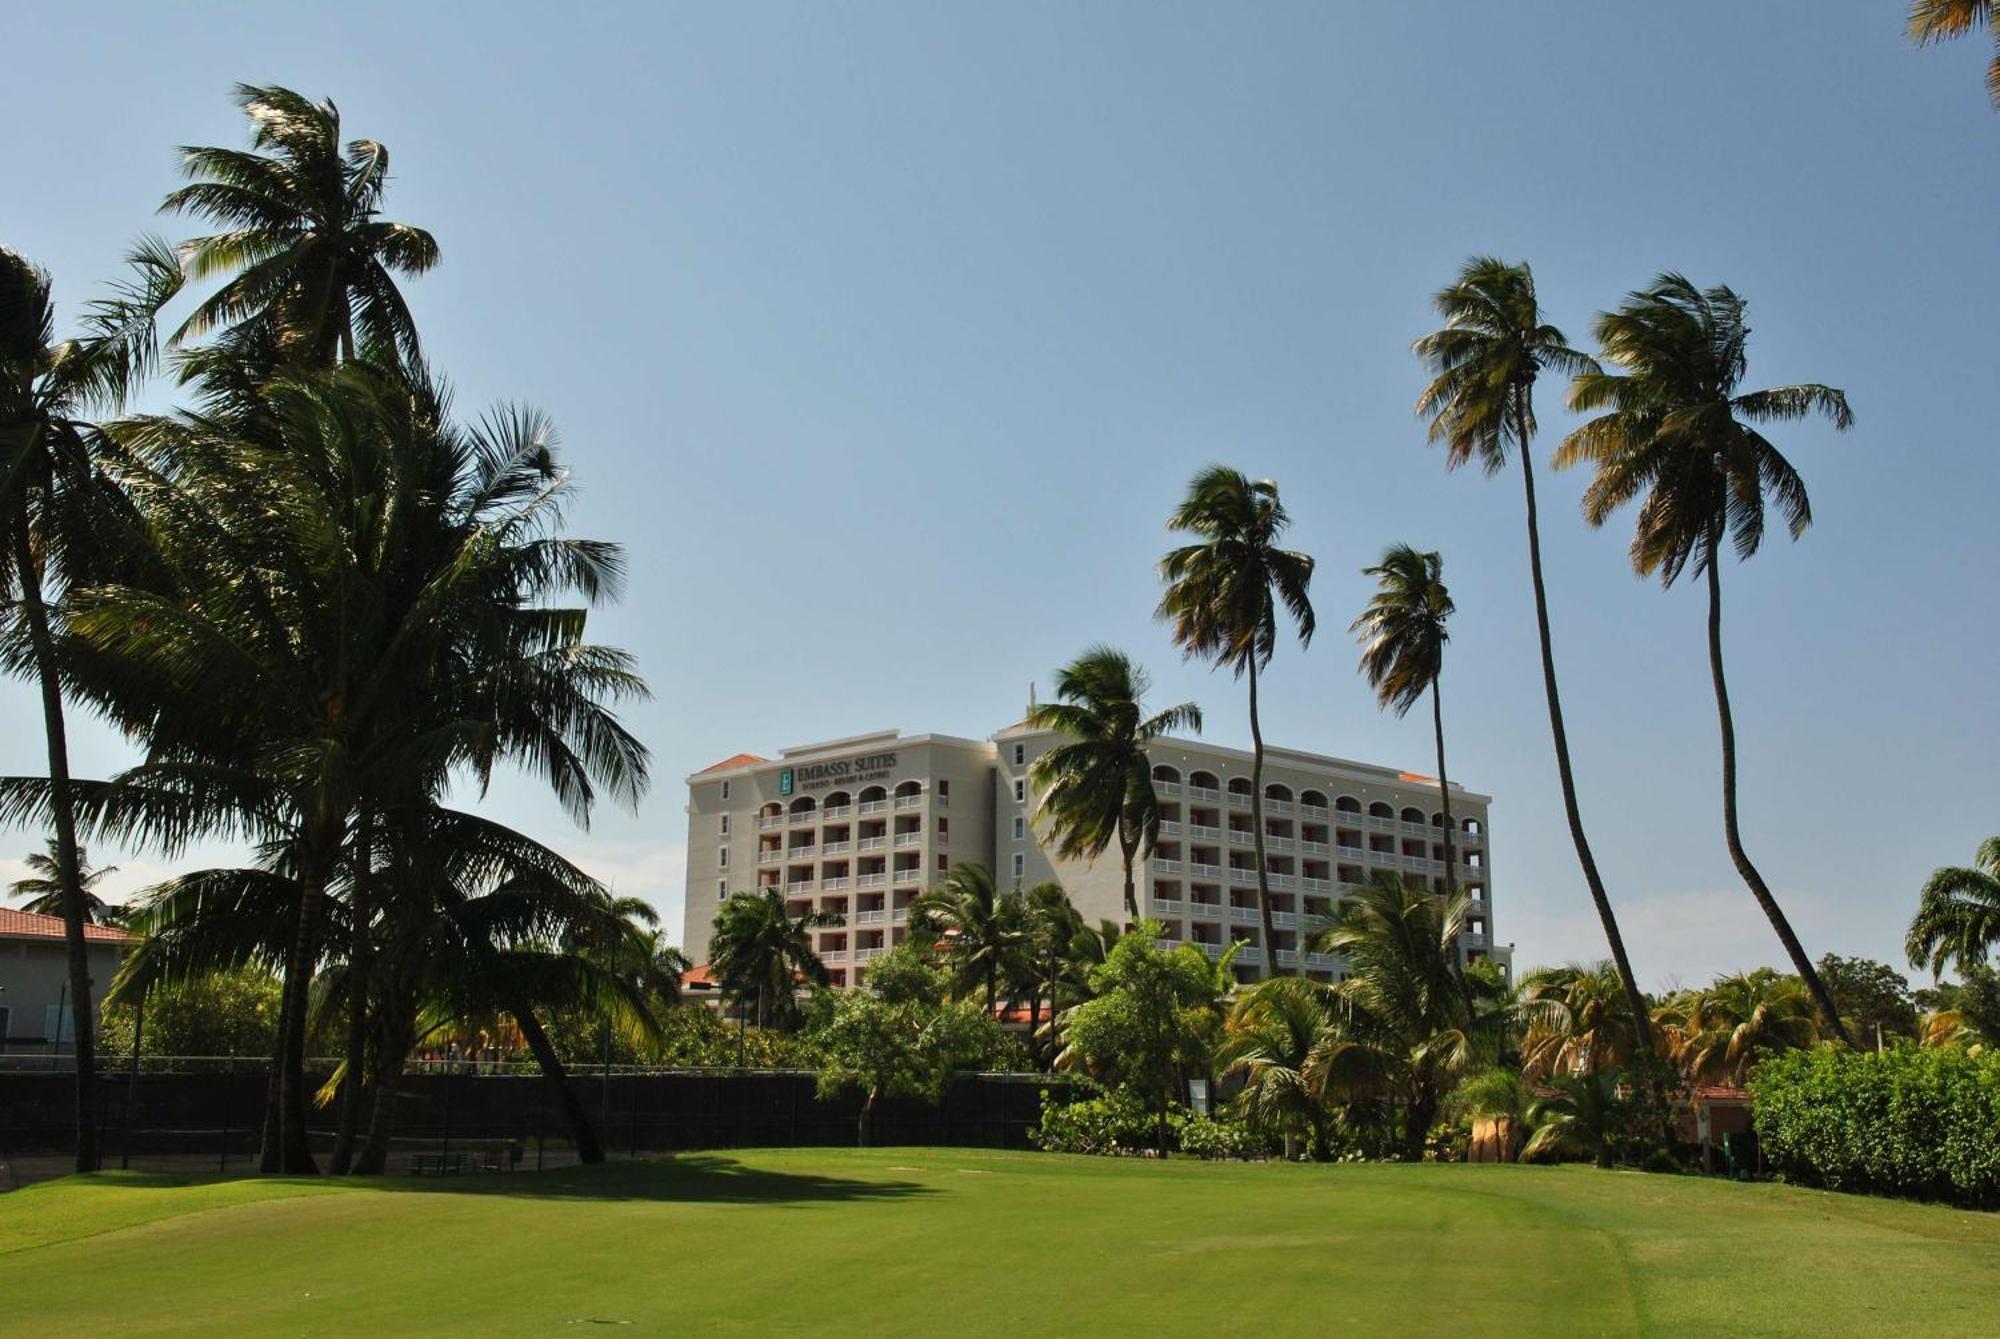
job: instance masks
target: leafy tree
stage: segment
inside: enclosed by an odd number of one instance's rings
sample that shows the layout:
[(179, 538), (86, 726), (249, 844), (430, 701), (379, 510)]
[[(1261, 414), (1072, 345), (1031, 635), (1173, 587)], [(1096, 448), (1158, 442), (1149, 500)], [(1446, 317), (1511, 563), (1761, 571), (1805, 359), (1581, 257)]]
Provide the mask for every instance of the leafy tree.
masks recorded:
[[(29, 876), (12, 882), (9, 890), (12, 896), (22, 899), (22, 909), (35, 914), (62, 916), (64, 896), (61, 869), (60, 843), (49, 838), (43, 852), (31, 853), (24, 862), (30, 872)], [(94, 892), (95, 885), (118, 870), (116, 866), (91, 868), (86, 850), (80, 846), (76, 850), (78, 885), (81, 891), (85, 923), (94, 924), (118, 924), (122, 922), (123, 908), (105, 901)]]
[(731, 895), (718, 909), (710, 942), (711, 965), (721, 985), (737, 1001), (739, 1010), (754, 998), (757, 1026), (795, 1027), (799, 1021), (794, 982), (825, 986), (830, 974), (812, 946), (812, 931), (845, 923), (838, 913), (814, 909), (796, 917), (789, 914), (780, 891), (771, 887), (754, 893), (740, 892)]
[(1252, 1127), (1282, 1137), (1288, 1158), (1301, 1142), (1316, 1161), (1330, 1156), (1330, 1111), (1307, 1077), (1313, 1055), (1329, 1044), (1336, 1025), (1333, 994), (1317, 983), (1293, 977), (1264, 980), (1239, 998), (1228, 1020), (1228, 1036), (1221, 1055), (1227, 1075), (1243, 1080), (1237, 1101), (1244, 1117)]
[(173, 336), (175, 343), (239, 323), (254, 325), (285, 361), (319, 367), (356, 355), (357, 343), (379, 357), (395, 353), (414, 365), (420, 357), (417, 329), (394, 278), (421, 274), (438, 263), (438, 246), (428, 231), (379, 218), (389, 173), (389, 151), (377, 141), (358, 139), (342, 144), (339, 110), (330, 99), (314, 103), (288, 88), (243, 84), (234, 92), (252, 127), (252, 151), (193, 146), (182, 149), (182, 168), (192, 182), (168, 195), (162, 208), (205, 218), (223, 230), (185, 242), (181, 253), (189, 276), (198, 280), (225, 273), (233, 276), (198, 306)]
[(1576, 374), (1596, 367), (1590, 357), (1570, 347), (1562, 331), (1543, 320), (1530, 267), (1487, 256), (1468, 259), (1455, 282), (1435, 294), (1434, 304), (1445, 326), (1415, 342), (1413, 350), (1433, 375), (1417, 403), (1417, 412), (1430, 420), (1429, 441), (1445, 443), (1448, 469), (1476, 460), (1489, 476), (1502, 471), (1511, 454), (1518, 458), (1524, 487), (1529, 558), (1546, 699), (1567, 823), (1580, 865), (1626, 996), (1638, 1054), (1651, 1053), (1646, 1001), (1632, 969), (1617, 920), (1583, 828), (1557, 680), (1541, 554), (1532, 449), (1536, 426), (1532, 394), (1541, 371)]
[(1029, 1003), (1029, 1048), (1032, 1055), (1045, 1062), (1053, 1056), (1043, 1041), (1043, 1005), (1046, 1001), (1051, 1018), (1060, 1010), (1081, 1000), (1087, 988), (1087, 972), (1078, 955), (1078, 942), (1086, 933), (1084, 922), (1059, 884), (1045, 881), (1023, 892), (1026, 915), (1026, 941), (1017, 960), (1016, 992), (1027, 995)]
[(1615, 1141), (1626, 1132), (1632, 1118), (1631, 1103), (1622, 1091), (1620, 1077), (1614, 1072), (1560, 1075), (1547, 1080), (1550, 1090), (1527, 1105), (1526, 1118), (1533, 1132), (1521, 1151), (1523, 1161), (1558, 1160), (1567, 1157), (1589, 1158), (1598, 1168), (1610, 1168)]
[(1919, 907), (1907, 933), (1906, 950), (1912, 968), (1929, 966), (1934, 975), (1953, 964), (1961, 971), (1983, 963), (2000, 948), (2000, 835), (1982, 841), (1971, 867), (1942, 867), (1934, 871), (1921, 891)]
[[(1277, 962), (1265, 845), (1263, 768), (1264, 750), (1259, 711), (1259, 677), (1275, 653), (1282, 612), (1294, 622), (1301, 647), (1309, 644), (1316, 625), (1309, 592), (1315, 562), (1310, 555), (1278, 546), (1291, 521), (1273, 480), (1251, 480), (1234, 469), (1212, 465), (1196, 475), (1167, 525), (1170, 532), (1193, 536), (1196, 542), (1173, 549), (1160, 560), (1159, 574), (1166, 587), (1155, 614), (1171, 623), (1174, 641), (1188, 658), (1201, 658), (1248, 681), (1252, 755), (1252, 817), (1262, 949), (1267, 955), (1267, 973), (1275, 973)], [(1304, 974), (1304, 954), (1299, 954), (1298, 971)]]
[(1362, 639), (1361, 668), (1382, 706), (1402, 716), (1426, 694), (1431, 698), (1444, 840), (1445, 892), (1455, 896), (1457, 871), (1439, 682), (1448, 635), (1445, 624), (1456, 608), (1441, 578), (1441, 556), (1436, 552), (1420, 552), (1405, 543), (1388, 547), (1379, 563), (1363, 570), (1363, 574), (1378, 579), (1378, 591), (1351, 627)]
[(1148, 716), (1143, 703), (1150, 677), (1119, 651), (1098, 644), (1057, 672), (1055, 691), (1058, 700), (1031, 708), (1025, 723), (1031, 727), (1056, 731), (1064, 740), (1036, 759), (1029, 776), (1040, 798), (1036, 818), (1055, 838), (1057, 853), (1065, 858), (1093, 860), (1115, 842), (1122, 860), (1124, 898), (1128, 916), (1135, 922), (1140, 914), (1133, 880), (1133, 860), (1150, 854), (1158, 838), (1159, 814), (1147, 746), (1177, 729), (1201, 730), (1201, 711), (1190, 701)]
[(1817, 967), (1850, 1031), (1861, 1045), (1892, 1038), (1915, 1039), (1917, 1035), (1917, 1014), (1907, 979), (1893, 966), (1866, 958), (1852, 958), (1829, 953), (1819, 959)]
[(1006, 1039), (991, 1014), (966, 1001), (944, 1006), (913, 999), (891, 1002), (870, 991), (844, 991), (834, 1003), (831, 1019), (813, 1034), (822, 1059), (816, 1088), (824, 1099), (857, 1088), (864, 1096), (858, 1119), (858, 1144), (869, 1147), (875, 1109), (882, 1098), (906, 1097), (934, 1104), (940, 1100), (953, 1073), (961, 1069), (983, 1067), (1006, 1049)]
[(1721, 735), (1724, 833), (1731, 858), (1835, 1036), (1847, 1038), (1829, 993), (1740, 838), (1736, 739), (1722, 652), (1721, 550), (1727, 540), (1742, 561), (1756, 553), (1764, 536), (1767, 494), (1794, 540), (1811, 524), (1806, 487), (1795, 469), (1755, 425), (1824, 415), (1840, 430), (1853, 422), (1843, 392), (1817, 383), (1743, 392), (1749, 330), (1742, 298), (1724, 285), (1701, 290), (1680, 274), (1667, 273), (1597, 320), (1595, 333), (1616, 373), (1588, 367), (1575, 376), (1568, 402), (1574, 411), (1599, 414), (1570, 434), (1556, 455), (1558, 469), (1588, 461), (1597, 470), (1584, 495), (1584, 516), (1594, 527), (1643, 494), (1630, 551), (1634, 571), (1669, 588), (1687, 567), (1706, 580), (1708, 653)]
[(1673, 1058), (1691, 1081), (1742, 1083), (1758, 1061), (1781, 1051), (1814, 1047), (1822, 1037), (1813, 999), (1799, 979), (1762, 967), (1751, 972), (1722, 976), (1706, 988), (1690, 991), (1662, 1005), (1655, 1015)]
[(962, 998), (974, 989), (982, 989), (989, 1015), (997, 1008), (1001, 983), (1020, 976), (1019, 966), (1028, 946), (1027, 911), (1020, 894), (1000, 894), (987, 867), (974, 861), (954, 865), (941, 883), (913, 900), (910, 916), (911, 931), (919, 937), (941, 941), (952, 968), (955, 993)]
[(919, 937), (891, 947), (869, 963), (864, 981), (870, 992), (887, 1004), (915, 1004), (930, 1007), (942, 1006), (950, 992), (950, 975), (937, 963), (934, 945)]
[[(145, 992), (142, 1054), (149, 1056), (269, 1056), (275, 1042), (280, 988), (277, 976), (257, 969), (212, 972), (169, 982)], [(102, 1033), (103, 1050), (108, 1055), (131, 1054), (139, 1005), (121, 1004), (105, 1006)]]
[(64, 925), (75, 1070), (75, 1167), (80, 1173), (97, 1170), (99, 1154), (91, 981), (83, 927), (89, 920), (68, 751), (64, 701), (65, 675), (49, 605), (66, 585), (97, 576), (106, 533), (121, 527), (122, 501), (102, 471), (103, 442), (89, 415), (116, 410), (153, 368), (157, 352), (154, 316), (180, 287), (181, 271), (165, 245), (147, 241), (129, 255), (135, 278), (86, 308), (79, 338), (56, 340), (50, 276), (21, 256), (0, 247), (0, 608), (25, 631), (26, 652), (10, 647), (4, 663), (8, 671), (33, 677), (40, 692), (47, 763), (46, 817), (53, 834), (54, 881)]
[(2000, 1047), (2000, 972), (1985, 964), (1973, 963), (1961, 968), (1959, 982), (1938, 982), (1914, 994), (1914, 1001), (1926, 1013), (1920, 1024), (1920, 1038), (1926, 1045), (1939, 1044), (1966, 1046)]
[(1988, 29), (1995, 43), (1995, 54), (1988, 67), (1986, 83), (1989, 96), (1996, 109), (2000, 109), (2000, 11), (1991, 0), (1911, 0), (1908, 33), (1911, 40), (1921, 45), (1964, 36), (1983, 26)]

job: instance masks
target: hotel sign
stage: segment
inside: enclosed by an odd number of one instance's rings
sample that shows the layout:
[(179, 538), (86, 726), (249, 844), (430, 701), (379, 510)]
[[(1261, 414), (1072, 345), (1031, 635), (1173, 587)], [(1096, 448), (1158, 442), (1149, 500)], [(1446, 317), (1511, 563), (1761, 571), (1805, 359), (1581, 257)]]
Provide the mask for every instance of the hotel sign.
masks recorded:
[(789, 796), (798, 791), (810, 791), (824, 789), (837, 784), (855, 784), (887, 779), (897, 765), (897, 753), (885, 752), (781, 769), (778, 776), (778, 792), (780, 796)]

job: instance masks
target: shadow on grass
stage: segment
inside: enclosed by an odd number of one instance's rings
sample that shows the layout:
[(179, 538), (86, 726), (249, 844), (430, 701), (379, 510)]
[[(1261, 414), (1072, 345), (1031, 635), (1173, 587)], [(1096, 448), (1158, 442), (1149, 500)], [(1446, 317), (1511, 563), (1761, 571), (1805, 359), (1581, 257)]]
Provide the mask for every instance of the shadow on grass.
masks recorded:
[[(393, 1193), (446, 1194), (530, 1199), (764, 1204), (777, 1207), (905, 1199), (937, 1193), (930, 1188), (903, 1180), (866, 1180), (759, 1169), (717, 1153), (687, 1153), (668, 1158), (546, 1170), (449, 1176), (393, 1176), (364, 1179), (287, 1177), (249, 1178), (304, 1187), (366, 1189)], [(106, 1174), (99, 1184), (141, 1187), (163, 1187), (209, 1184), (228, 1178), (140, 1172)]]

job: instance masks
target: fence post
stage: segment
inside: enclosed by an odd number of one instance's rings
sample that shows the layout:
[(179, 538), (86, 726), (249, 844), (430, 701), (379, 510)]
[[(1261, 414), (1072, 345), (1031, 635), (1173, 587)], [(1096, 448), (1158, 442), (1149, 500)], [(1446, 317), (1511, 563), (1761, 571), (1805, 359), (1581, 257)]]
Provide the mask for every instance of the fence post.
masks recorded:
[(222, 1086), (221, 1107), (222, 1115), (218, 1170), (226, 1173), (228, 1151), (231, 1078), (233, 1077), (233, 1057), (225, 1057), (224, 1076), (225, 1081)]
[(543, 1171), (544, 1159), (543, 1087), (539, 1080), (534, 1086), (535, 1098), (535, 1125), (537, 1152), (536, 1171)]
[(447, 1061), (443, 1077), (443, 1118), (442, 1145), (440, 1151), (440, 1169), (442, 1169), (444, 1157), (448, 1154), (451, 1131), (451, 1114), (452, 1072), (451, 1065)]
[(142, 989), (140, 997), (137, 1003), (124, 1115), (121, 1155), (121, 1169), (129, 1169), (133, 1110), (136, 1099), (144, 1021), (146, 992)]

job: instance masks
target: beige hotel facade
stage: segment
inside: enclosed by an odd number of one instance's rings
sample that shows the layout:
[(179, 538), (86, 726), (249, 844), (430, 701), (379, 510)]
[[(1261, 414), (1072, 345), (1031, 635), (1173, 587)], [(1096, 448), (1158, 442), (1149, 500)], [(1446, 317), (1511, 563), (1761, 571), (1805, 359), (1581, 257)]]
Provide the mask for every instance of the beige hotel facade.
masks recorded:
[[(716, 908), (732, 892), (776, 887), (796, 913), (815, 908), (841, 913), (844, 925), (815, 931), (816, 947), (838, 987), (859, 984), (871, 959), (907, 937), (910, 902), (960, 861), (983, 863), (1003, 889), (1057, 880), (1086, 920), (1125, 922), (1121, 865), (1115, 848), (1091, 862), (1058, 858), (1037, 838), (1030, 768), (1060, 737), (1018, 724), (984, 740), (886, 731), (784, 749), (774, 760), (743, 753), (689, 776), (685, 951), (704, 964)], [(1162, 817), (1158, 848), (1134, 870), (1143, 915), (1162, 923), (1166, 941), (1191, 943), (1218, 957), (1232, 941), (1247, 941), (1233, 968), (1243, 981), (1297, 969), (1300, 935), (1348, 889), (1384, 870), (1441, 890), (1445, 881), (1443, 819), (1433, 778), (1292, 749), (1267, 748), (1264, 768), (1266, 857), (1276, 943), (1259, 944), (1249, 753), (1196, 740), (1167, 737), (1149, 750)], [(1473, 900), (1460, 954), (1511, 969), (1511, 948), (1494, 941), (1487, 827), (1490, 798), (1453, 785), (1451, 799), (1458, 887)], [(1307, 974), (1337, 980), (1343, 966), (1336, 957), (1308, 954)]]

